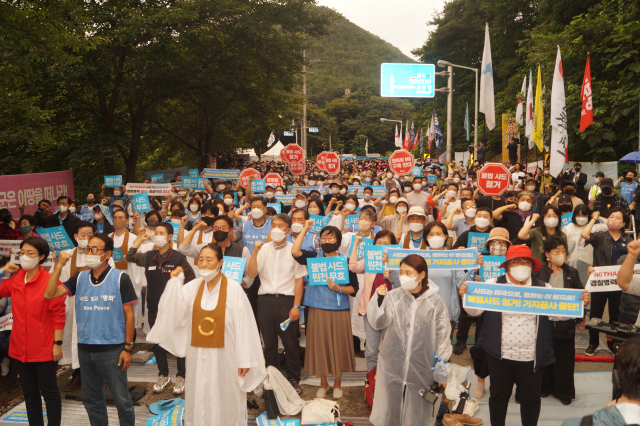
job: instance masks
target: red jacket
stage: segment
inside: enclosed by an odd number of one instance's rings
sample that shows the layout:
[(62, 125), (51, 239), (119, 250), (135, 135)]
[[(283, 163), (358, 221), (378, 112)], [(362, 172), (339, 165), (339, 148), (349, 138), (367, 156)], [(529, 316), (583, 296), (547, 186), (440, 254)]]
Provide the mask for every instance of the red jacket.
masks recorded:
[(22, 269), (13, 277), (3, 280), (0, 284), (0, 297), (11, 297), (13, 319), (14, 319), (10, 341), (9, 356), (23, 362), (40, 362), (53, 361), (53, 352), (54, 330), (64, 330), (66, 316), (65, 311), (65, 296), (50, 300), (44, 299), (44, 294), (50, 274), (43, 267), (39, 266), (39, 272), (25, 285), (26, 271)]

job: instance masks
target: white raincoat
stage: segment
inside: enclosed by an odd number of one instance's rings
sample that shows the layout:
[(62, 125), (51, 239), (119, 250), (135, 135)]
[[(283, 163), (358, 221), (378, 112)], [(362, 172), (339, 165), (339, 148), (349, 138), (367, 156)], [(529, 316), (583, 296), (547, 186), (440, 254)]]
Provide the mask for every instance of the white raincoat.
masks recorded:
[(379, 308), (377, 294), (372, 297), (367, 307), (367, 317), (372, 327), (379, 330), (387, 328), (386, 336), (381, 344), (377, 370), (376, 392), (370, 422), (377, 426), (417, 426), (434, 425), (441, 400), (436, 401), (435, 407), (422, 398), (418, 392), (422, 389), (428, 390), (436, 382), (447, 383), (450, 366), (435, 361), (435, 354), (441, 360), (449, 361), (452, 351), (450, 339), (450, 323), (445, 303), (438, 293), (439, 288), (429, 279), (429, 289), (417, 299), (401, 287), (388, 292)]

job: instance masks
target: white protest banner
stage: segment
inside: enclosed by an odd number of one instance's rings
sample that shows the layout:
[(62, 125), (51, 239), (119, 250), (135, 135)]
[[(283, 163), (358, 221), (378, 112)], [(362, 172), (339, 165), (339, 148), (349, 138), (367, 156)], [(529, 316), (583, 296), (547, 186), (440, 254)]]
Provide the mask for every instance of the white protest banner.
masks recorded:
[(127, 194), (130, 195), (142, 193), (146, 193), (150, 196), (167, 196), (171, 194), (171, 184), (167, 183), (163, 184), (155, 183), (156, 184), (146, 183), (127, 183), (126, 188)]
[(12, 253), (16, 253), (20, 251), (20, 247), (21, 241), (15, 240), (0, 240), (0, 256), (5, 257), (10, 257)]
[(4, 316), (0, 317), (0, 332), (5, 331), (12, 330), (13, 321), (13, 317), (11, 313)]
[[(617, 275), (621, 265), (609, 266), (595, 267), (594, 270), (589, 277), (585, 288), (590, 292), (621, 291), (623, 290), (617, 285)], [(635, 264), (633, 274), (640, 274), (640, 264)]]

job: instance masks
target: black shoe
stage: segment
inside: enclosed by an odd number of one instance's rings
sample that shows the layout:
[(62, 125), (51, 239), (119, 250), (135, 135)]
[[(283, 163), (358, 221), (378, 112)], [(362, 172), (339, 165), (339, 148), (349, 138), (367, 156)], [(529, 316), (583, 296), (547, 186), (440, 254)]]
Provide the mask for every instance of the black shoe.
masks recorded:
[(591, 343), (585, 351), (585, 355), (588, 356), (592, 356), (594, 355), (596, 350), (598, 347), (598, 345), (592, 344)]
[(302, 390), (299, 386), (299, 382), (295, 380), (289, 380), (290, 383), (293, 387), (298, 395), (300, 395), (302, 392)]
[(563, 405), (570, 405), (571, 403), (571, 399), (563, 398), (561, 399), (560, 400)]
[(541, 393), (540, 397), (543, 398), (545, 398), (549, 396), (551, 394), (547, 392), (545, 393)]
[(466, 347), (466, 344), (455, 343), (457, 344), (453, 346), (453, 351), (452, 351), (454, 355), (461, 355), (464, 351)]

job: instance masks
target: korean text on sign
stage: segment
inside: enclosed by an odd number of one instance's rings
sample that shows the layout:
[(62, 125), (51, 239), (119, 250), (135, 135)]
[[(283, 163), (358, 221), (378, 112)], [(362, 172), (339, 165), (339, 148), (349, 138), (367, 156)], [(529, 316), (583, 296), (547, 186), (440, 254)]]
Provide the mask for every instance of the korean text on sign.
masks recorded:
[(110, 176), (105, 175), (104, 178), (104, 183), (107, 188), (117, 188), (122, 186), (122, 175), (108, 175)]
[(234, 257), (228, 256), (224, 258), (224, 262), (222, 272), (227, 278), (235, 281), (239, 283), (241, 282), (245, 270), (246, 258), (238, 257)]
[(383, 256), (385, 251), (390, 248), (401, 248), (401, 245), (367, 245), (363, 247), (364, 257), (364, 264), (365, 272), (370, 273), (382, 273), (385, 271), (386, 267), (383, 261)]
[(154, 174), (156, 175), (151, 175), (151, 183), (166, 183), (165, 177), (164, 174)]
[(203, 176), (207, 178), (220, 179), (237, 179), (240, 174), (240, 170), (213, 169), (205, 168), (203, 172)]
[(147, 193), (142, 193), (138, 194), (135, 194), (130, 197), (134, 203), (134, 208), (136, 212), (140, 213), (147, 212), (151, 210), (149, 197), (148, 197)]
[[(373, 245), (374, 241), (374, 239), (370, 238), (362, 238), (362, 242), (358, 245), (357, 254), (357, 258), (358, 260), (363, 258), (364, 256), (364, 250), (365, 246), (372, 245)], [(355, 234), (352, 236), (351, 245), (351, 250), (353, 249), (355, 242), (356, 235)], [(350, 252), (349, 255), (351, 254)]]
[(323, 228), (327, 225), (330, 219), (329, 217), (317, 215), (310, 215), (310, 219), (314, 220), (314, 225), (312, 226), (311, 231), (317, 233), (315, 234), (319, 234), (322, 229)]
[(295, 196), (290, 194), (288, 195), (275, 195), (276, 200), (277, 200), (284, 205), (293, 205), (293, 200)]
[(490, 311), (539, 315), (560, 316), (582, 318), (583, 314), (583, 303), (580, 298), (583, 293), (580, 289), (551, 288), (532, 286), (525, 287), (507, 284), (496, 284), (467, 281), (467, 290), (463, 302), (464, 308), (482, 309)]
[[(585, 287), (590, 292), (621, 291), (623, 290), (617, 285), (617, 276), (621, 265), (614, 265), (610, 266), (595, 267), (594, 270), (589, 277)], [(633, 272), (634, 276), (640, 274), (640, 264), (635, 264)]]
[(311, 258), (307, 259), (307, 263), (310, 285), (328, 285), (327, 279), (331, 279), (336, 284), (349, 284), (348, 264), (346, 256), (336, 256), (332, 257)]
[(47, 241), (48, 244), (51, 249), (57, 248), (59, 250), (64, 250), (71, 249), (75, 248), (63, 226), (56, 226), (58, 227), (44, 228), (37, 228), (38, 235)]
[(496, 188), (500, 188), (502, 184), (501, 182), (509, 181), (509, 175), (506, 173), (501, 173), (483, 172), (480, 177), (484, 180), (486, 180), (486, 188), (489, 189)]
[(489, 238), (490, 233), (484, 233), (468, 232), (468, 241), (467, 245), (469, 248), (474, 247), (481, 253), (488, 253), (485, 247), (486, 240)]
[(444, 250), (440, 251), (434, 250), (420, 250), (398, 249), (391, 249), (387, 250), (388, 262), (388, 270), (399, 270), (400, 263), (403, 258), (411, 254), (417, 254), (424, 258), (427, 264), (430, 269), (449, 270), (470, 270), (478, 268), (477, 258), (479, 253), (475, 247), (462, 250)]
[(182, 188), (188, 189), (201, 190), (205, 190), (204, 185), (202, 179), (197, 177), (183, 177), (182, 182)]
[(147, 184), (143, 183), (127, 183), (126, 188), (127, 194), (131, 195), (146, 192), (150, 196), (167, 196), (171, 194), (171, 184), (167, 183), (162, 184), (156, 183)]
[(498, 277), (504, 275), (505, 270), (499, 266), (505, 261), (506, 257), (504, 256), (483, 256), (483, 265), (480, 269), (480, 273), (481, 281), (487, 281)]

